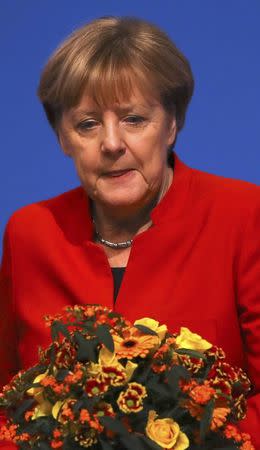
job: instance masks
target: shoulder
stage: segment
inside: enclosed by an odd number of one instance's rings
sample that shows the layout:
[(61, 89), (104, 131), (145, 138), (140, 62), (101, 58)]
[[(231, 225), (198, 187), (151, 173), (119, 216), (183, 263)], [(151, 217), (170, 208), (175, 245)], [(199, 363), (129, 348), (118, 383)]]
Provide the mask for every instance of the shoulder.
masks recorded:
[(254, 210), (260, 210), (260, 186), (247, 181), (216, 175), (196, 169), (191, 169), (192, 175), (191, 191), (193, 199), (192, 201), (203, 202), (227, 214), (237, 213), (246, 215)]
[(81, 186), (73, 189), (50, 198), (33, 203), (20, 208), (11, 215), (7, 224), (7, 231), (13, 234), (19, 235), (21, 233), (24, 237), (24, 233), (30, 234), (36, 229), (41, 229), (44, 233), (44, 228), (46, 224), (50, 224), (53, 222), (59, 222), (64, 220), (72, 213), (72, 209), (77, 209), (79, 204), (86, 200), (86, 196)]

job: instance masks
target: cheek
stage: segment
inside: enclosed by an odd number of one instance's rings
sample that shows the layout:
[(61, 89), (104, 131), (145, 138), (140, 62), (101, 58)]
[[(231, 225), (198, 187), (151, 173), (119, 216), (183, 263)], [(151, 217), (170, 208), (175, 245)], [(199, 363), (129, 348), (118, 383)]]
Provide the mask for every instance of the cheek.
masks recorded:
[(86, 185), (93, 185), (95, 182), (97, 178), (97, 162), (95, 158), (91, 158), (90, 156), (85, 153), (80, 153), (80, 152), (75, 155), (74, 155), (73, 159), (74, 165), (78, 175), (82, 182)]

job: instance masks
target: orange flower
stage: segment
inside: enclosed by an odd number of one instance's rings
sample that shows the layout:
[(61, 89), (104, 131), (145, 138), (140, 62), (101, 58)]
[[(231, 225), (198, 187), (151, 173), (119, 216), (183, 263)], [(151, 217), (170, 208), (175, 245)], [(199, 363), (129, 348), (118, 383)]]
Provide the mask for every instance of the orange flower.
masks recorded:
[(203, 407), (197, 404), (192, 401), (188, 400), (189, 401), (184, 401), (183, 404), (184, 407), (187, 408), (192, 417), (194, 417), (198, 420), (201, 420), (203, 413)]
[(89, 421), (89, 423), (90, 427), (94, 429), (100, 433), (103, 431), (103, 426), (102, 426), (97, 418), (98, 417), (94, 417), (93, 419)]
[(72, 410), (69, 406), (64, 406), (64, 408), (62, 408), (61, 417), (65, 419), (65, 420), (68, 419), (72, 421), (74, 420), (74, 414)]
[(25, 420), (28, 421), (29, 421), (34, 414), (34, 412), (32, 411), (26, 411), (25, 414)]
[(80, 411), (80, 415), (79, 419), (81, 423), (88, 422), (90, 421), (90, 415), (87, 409), (83, 409)]
[(240, 450), (255, 450), (255, 448), (250, 441), (245, 441), (247, 442), (244, 442), (240, 448)]
[(61, 437), (62, 434), (61, 431), (56, 428), (56, 429), (53, 430), (53, 436), (55, 439), (59, 437)]
[(226, 438), (232, 439), (236, 441), (237, 442), (241, 442), (242, 438), (241, 434), (237, 427), (236, 426), (232, 424), (228, 424), (225, 428), (224, 430), (224, 434)]
[(239, 447), (240, 449), (241, 450), (255, 450), (255, 448), (252, 444), (250, 437), (250, 435), (246, 433), (241, 433), (237, 427), (236, 426), (236, 425), (229, 424), (225, 427), (224, 432), (224, 436), (229, 439), (233, 439), (236, 443), (241, 444), (241, 443), (243, 444)]
[(154, 335), (148, 335), (144, 334), (138, 330), (134, 326), (123, 331), (123, 337), (113, 333), (113, 337), (115, 348), (115, 353), (118, 359), (122, 358), (126, 358), (131, 359), (139, 356), (145, 358), (151, 349), (157, 348), (160, 342), (159, 337)]
[(18, 426), (13, 424), (14, 425), (3, 425), (0, 429), (0, 440), (15, 441), (16, 435), (16, 431)]
[(213, 414), (211, 423), (210, 428), (213, 431), (215, 431), (222, 426), (226, 422), (228, 414), (231, 412), (230, 408), (224, 407), (218, 407), (213, 409)]
[(84, 373), (82, 369), (76, 369), (74, 373), (72, 372), (71, 372), (65, 377), (64, 381), (69, 384), (76, 384), (82, 380)]
[(61, 441), (51, 441), (51, 446), (53, 449), (60, 448), (63, 446), (63, 442)]
[(52, 414), (55, 419), (62, 423), (66, 423), (69, 421), (73, 421), (74, 419), (74, 414), (72, 408), (76, 401), (75, 399), (68, 399), (68, 400), (61, 402), (63, 401), (57, 401), (53, 407), (52, 410)]
[(198, 386), (199, 386), (197, 382), (198, 381), (193, 380), (189, 381), (183, 380), (185, 379), (180, 379), (180, 380), (179, 384), (182, 391), (186, 393)]
[(206, 384), (202, 384), (204, 385), (199, 385), (194, 387), (189, 393), (189, 395), (194, 401), (196, 403), (203, 405), (209, 402), (210, 399), (214, 396), (216, 392), (215, 389), (214, 389)]
[(54, 376), (50, 375), (49, 376), (45, 376), (40, 382), (41, 385), (45, 387), (50, 386), (52, 387), (56, 385), (56, 380)]
[(93, 317), (95, 315), (95, 311), (93, 306), (87, 306), (86, 308), (85, 306), (84, 312), (84, 316), (89, 317)]
[(167, 365), (163, 363), (158, 362), (152, 365), (152, 370), (156, 373), (161, 373), (166, 371), (167, 367)]
[(17, 435), (16, 440), (19, 441), (24, 442), (29, 441), (31, 436), (27, 433), (22, 433), (19, 435)]

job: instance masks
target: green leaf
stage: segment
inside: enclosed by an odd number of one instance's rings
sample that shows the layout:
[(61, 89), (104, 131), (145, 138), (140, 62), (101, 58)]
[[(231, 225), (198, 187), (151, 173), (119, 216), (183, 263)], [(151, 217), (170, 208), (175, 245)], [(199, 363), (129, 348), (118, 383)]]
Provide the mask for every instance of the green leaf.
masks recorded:
[(122, 436), (122, 435), (129, 436), (129, 432), (128, 431), (121, 421), (116, 419), (111, 419), (113, 418), (107, 416), (105, 417), (100, 417), (99, 419), (100, 423), (108, 429)]
[(98, 339), (100, 343), (105, 345), (105, 346), (109, 351), (113, 353), (114, 351), (114, 342), (109, 330), (109, 326), (105, 324), (101, 325), (99, 325), (96, 330), (96, 332)]
[[(138, 437), (134, 434), (129, 434), (129, 436), (121, 436), (120, 439), (120, 444), (124, 444), (123, 445), (119, 447), (128, 450), (145, 450), (146, 447), (143, 444), (143, 443), (139, 437)], [(162, 450), (162, 448), (160, 447), (156, 447), (161, 449)]]
[(222, 447), (215, 448), (215, 450), (237, 450), (238, 446), (237, 448), (237, 445), (233, 444), (235, 445)]
[(166, 375), (166, 379), (167, 378), (169, 383), (173, 382), (177, 377), (178, 381), (181, 377), (182, 378), (185, 380), (189, 380), (191, 378), (191, 374), (190, 373), (185, 367), (177, 365), (174, 365)]
[(196, 351), (194, 350), (182, 348), (178, 349), (176, 349), (175, 352), (182, 355), (187, 355), (191, 357), (191, 358), (200, 359), (204, 360), (205, 362), (207, 360), (206, 356), (201, 352)]
[(160, 446), (155, 442), (150, 439), (144, 435), (143, 435), (139, 437), (143, 442), (145, 445), (144, 449), (161, 450), (162, 450), (162, 447)]
[(16, 409), (14, 413), (13, 418), (15, 422), (20, 422), (18, 421), (23, 420), (24, 413), (32, 407), (35, 402), (34, 398), (30, 399), (28, 399), (24, 400), (22, 404)]
[(166, 374), (167, 383), (171, 392), (171, 395), (172, 399), (176, 400), (180, 392), (179, 382), (181, 378), (188, 380), (190, 379), (190, 374), (186, 368), (181, 366), (175, 366), (173, 367), (172, 367), (168, 374)]
[(98, 341), (96, 338), (92, 339), (87, 339), (80, 333), (76, 331), (74, 334), (74, 337), (78, 346), (77, 357), (78, 361), (82, 362), (91, 361), (96, 363), (98, 361), (97, 348)]
[[(62, 448), (64, 450), (83, 450), (83, 447), (76, 443), (74, 439), (68, 436), (68, 437), (65, 438)], [(93, 448), (94, 447), (89, 447), (89, 450)]]
[(102, 450), (112, 450), (115, 448), (111, 445), (110, 444), (110, 443), (100, 438), (98, 438), (99, 442), (101, 446)]
[(215, 448), (215, 450), (237, 450), (238, 448), (238, 446), (234, 444), (235, 445), (230, 446), (220, 447)]
[(148, 389), (153, 392), (153, 393), (158, 394), (158, 398), (160, 401), (164, 399), (169, 399), (169, 386), (165, 384), (158, 382), (158, 380), (156, 379), (152, 379), (147, 385)]
[(157, 333), (153, 330), (145, 326), (140, 324), (137, 324), (133, 326), (138, 329), (140, 331), (145, 334), (152, 335), (158, 336), (157, 335)]
[(38, 434), (47, 436), (51, 435), (52, 432), (55, 427), (56, 421), (53, 419), (49, 417), (40, 417), (30, 422), (24, 427), (24, 431), (29, 433), (30, 434)]
[(50, 450), (50, 444), (49, 444), (45, 441), (38, 441), (38, 443), (37, 441), (33, 447), (33, 449), (42, 450)]
[(200, 427), (200, 436), (202, 440), (204, 440), (207, 433), (209, 431), (210, 425), (212, 418), (215, 402), (213, 398), (206, 406), (204, 412), (203, 416), (201, 420)]
[(68, 330), (66, 325), (59, 321), (54, 321), (51, 326), (51, 332), (52, 340), (57, 340), (60, 334), (64, 336), (69, 340), (71, 340), (71, 337)]
[(69, 373), (69, 369), (60, 369), (56, 375), (56, 379), (59, 383), (60, 382), (64, 381), (65, 378), (68, 374)]

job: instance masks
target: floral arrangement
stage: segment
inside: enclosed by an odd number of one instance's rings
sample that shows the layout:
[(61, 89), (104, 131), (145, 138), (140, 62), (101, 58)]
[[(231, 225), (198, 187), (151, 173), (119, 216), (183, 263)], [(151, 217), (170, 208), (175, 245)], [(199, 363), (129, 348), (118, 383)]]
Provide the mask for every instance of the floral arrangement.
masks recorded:
[(52, 342), (48, 349), (39, 349), (39, 364), (25, 371), (18, 373), (4, 389), (0, 397), (0, 406), (7, 413), (7, 424), (1, 427), (0, 439), (13, 441), (22, 449), (49, 449), (80, 450), (84, 448), (102, 450), (124, 449), (137, 450), (233, 449), (253, 450), (249, 435), (239, 431), (235, 424), (245, 416), (246, 406), (245, 396), (250, 390), (249, 380), (242, 370), (231, 367), (225, 360), (224, 352), (198, 335), (183, 327), (178, 334), (170, 334), (165, 326), (150, 318), (145, 318), (135, 321), (133, 325), (119, 314), (99, 305), (67, 307), (64, 314), (46, 317), (46, 322), (51, 330)]

